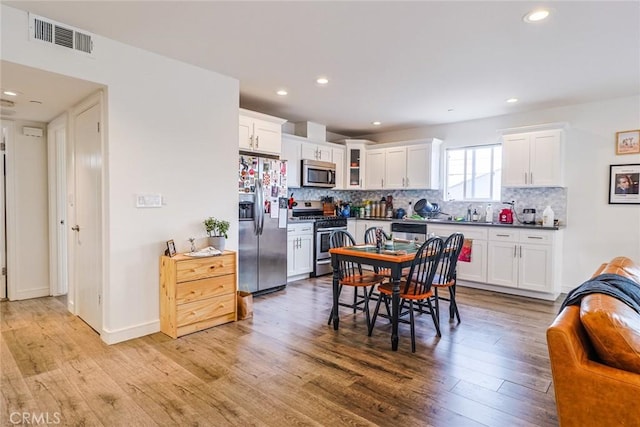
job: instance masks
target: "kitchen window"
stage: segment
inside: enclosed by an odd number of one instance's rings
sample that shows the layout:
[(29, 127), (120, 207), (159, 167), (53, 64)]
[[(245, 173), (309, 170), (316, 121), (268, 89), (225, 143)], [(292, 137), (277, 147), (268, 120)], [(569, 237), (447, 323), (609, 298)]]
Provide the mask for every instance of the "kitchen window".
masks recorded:
[(469, 201), (499, 201), (501, 193), (501, 178), (502, 148), (500, 144), (494, 144), (460, 148), (451, 148), (446, 150), (446, 175), (445, 190), (446, 200)]

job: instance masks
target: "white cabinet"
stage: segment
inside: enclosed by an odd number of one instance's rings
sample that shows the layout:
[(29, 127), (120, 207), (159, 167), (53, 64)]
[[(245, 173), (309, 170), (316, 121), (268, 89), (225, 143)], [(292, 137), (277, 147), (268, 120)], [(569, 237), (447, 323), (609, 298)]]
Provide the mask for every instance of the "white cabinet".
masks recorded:
[(287, 242), (287, 277), (310, 273), (313, 269), (313, 223), (291, 223), (288, 225)]
[(365, 184), (366, 158), (365, 159), (366, 145), (371, 141), (363, 140), (352, 140), (348, 139), (344, 141), (346, 145), (346, 164), (345, 189), (365, 189)]
[(357, 221), (354, 217), (354, 219), (348, 219), (347, 224), (347, 230), (358, 242), (357, 233)]
[(440, 140), (434, 139), (428, 140), (412, 141), (408, 144), (395, 143), (379, 145), (372, 149), (368, 149), (366, 153), (367, 164), (366, 175), (366, 189), (439, 189)]
[(368, 149), (366, 152), (366, 163), (367, 167), (365, 173), (365, 189), (384, 189), (385, 172), (386, 164), (386, 149)]
[(484, 283), (487, 282), (487, 251), (488, 227), (474, 226), (466, 226), (436, 225), (428, 224), (427, 229), (428, 233), (432, 233), (444, 239), (456, 232), (462, 232), (465, 238), (471, 240), (471, 262), (457, 261), (457, 279)]
[(559, 129), (550, 130), (513, 134), (504, 135), (502, 149), (502, 186), (526, 187), (563, 186), (562, 170), (562, 157), (563, 152), (562, 141), (563, 131)]
[(371, 227), (375, 227), (382, 228), (385, 233), (390, 234), (391, 232), (391, 221), (385, 221), (362, 219), (356, 219), (356, 233), (354, 237), (359, 245), (360, 244), (364, 243), (364, 235), (366, 230)]
[(302, 159), (316, 160), (319, 161), (332, 162), (332, 154), (331, 147), (327, 145), (313, 143), (311, 142), (306, 142), (302, 144)]
[(335, 185), (334, 189), (339, 190), (346, 189), (345, 184), (345, 147), (341, 146), (336, 146), (331, 149), (332, 161), (336, 166)]
[(287, 134), (282, 134), (282, 146), (280, 159), (287, 161), (287, 187), (294, 188), (299, 188), (301, 184), (300, 180), (301, 176), (300, 170), (301, 168), (301, 152), (302, 142), (299, 137), (294, 136)]
[(282, 142), (282, 125), (286, 120), (264, 114), (243, 109), (240, 109), (239, 122), (239, 149), (243, 151), (280, 155)]
[(554, 251), (559, 251), (558, 231), (504, 229), (489, 229), (488, 256), (488, 283), (533, 291), (553, 293), (559, 290), (559, 267), (554, 257)]

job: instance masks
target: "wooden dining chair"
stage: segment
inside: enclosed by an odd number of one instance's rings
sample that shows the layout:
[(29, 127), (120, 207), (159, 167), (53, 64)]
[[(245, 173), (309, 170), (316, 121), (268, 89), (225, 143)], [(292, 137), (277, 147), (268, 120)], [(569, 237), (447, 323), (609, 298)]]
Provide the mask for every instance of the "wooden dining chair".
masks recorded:
[[(457, 267), (458, 260), (464, 241), (464, 235), (459, 232), (449, 235), (444, 242), (443, 253), (435, 275), (433, 281), (434, 296), (433, 297), (436, 313), (439, 320), (439, 301), (449, 301), (449, 309), (450, 319), (454, 319), (454, 314), (460, 323), (460, 317), (455, 297), (456, 291)], [(443, 292), (445, 287), (449, 289), (449, 298), (442, 296), (439, 292)]]
[[(369, 287), (374, 287), (386, 279), (386, 277), (376, 274), (375, 272), (363, 271), (361, 264), (350, 261), (340, 261), (339, 268), (339, 284), (338, 299), (342, 291), (343, 286), (349, 286), (354, 288), (354, 299), (352, 304), (339, 302), (340, 306), (352, 308), (354, 313), (358, 310), (362, 310), (365, 314), (366, 323), (368, 329), (370, 324), (369, 297)], [(330, 247), (334, 248), (348, 246), (354, 246), (356, 243), (352, 235), (346, 231), (342, 230), (336, 230), (330, 234)], [(333, 317), (333, 306), (327, 323), (331, 324)], [(359, 288), (363, 288), (363, 296), (358, 295)]]
[[(444, 243), (440, 237), (433, 237), (424, 242), (418, 250), (410, 268), (408, 275), (403, 277), (400, 284), (400, 293), (399, 322), (410, 324), (412, 352), (415, 352), (415, 326), (414, 313), (425, 314), (430, 314), (438, 337), (441, 336), (439, 321), (431, 301), (434, 295), (432, 285), (443, 249)], [(381, 296), (377, 303), (369, 329), (370, 337), (378, 315), (389, 318), (388, 306), (392, 296), (392, 283), (387, 282), (378, 286), (378, 290)], [(379, 314), (380, 305), (383, 300), (387, 308), (387, 315)], [(409, 305), (408, 313), (410, 317), (409, 321), (402, 318), (404, 306)]]

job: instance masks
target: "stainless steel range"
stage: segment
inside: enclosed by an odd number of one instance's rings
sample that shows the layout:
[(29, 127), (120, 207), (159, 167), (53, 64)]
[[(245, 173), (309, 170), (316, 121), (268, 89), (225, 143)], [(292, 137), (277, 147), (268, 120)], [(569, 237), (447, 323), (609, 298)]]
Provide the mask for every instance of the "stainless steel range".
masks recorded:
[(336, 230), (347, 230), (347, 219), (335, 216), (327, 216), (323, 215), (323, 206), (321, 201), (297, 201), (297, 205), (293, 207), (292, 211), (293, 221), (298, 220), (313, 220), (314, 226), (314, 267), (310, 277), (315, 277), (327, 274), (332, 273), (330, 254), (329, 255), (330, 243), (329, 238), (332, 232)]

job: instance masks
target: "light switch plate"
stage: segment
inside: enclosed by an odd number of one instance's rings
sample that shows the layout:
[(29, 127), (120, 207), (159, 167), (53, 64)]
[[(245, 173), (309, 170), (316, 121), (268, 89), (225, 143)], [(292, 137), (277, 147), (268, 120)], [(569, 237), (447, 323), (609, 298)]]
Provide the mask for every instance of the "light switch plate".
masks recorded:
[(162, 207), (162, 195), (158, 193), (148, 194), (136, 194), (136, 208), (157, 208)]

